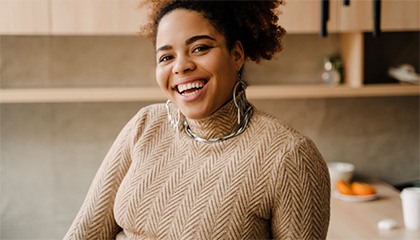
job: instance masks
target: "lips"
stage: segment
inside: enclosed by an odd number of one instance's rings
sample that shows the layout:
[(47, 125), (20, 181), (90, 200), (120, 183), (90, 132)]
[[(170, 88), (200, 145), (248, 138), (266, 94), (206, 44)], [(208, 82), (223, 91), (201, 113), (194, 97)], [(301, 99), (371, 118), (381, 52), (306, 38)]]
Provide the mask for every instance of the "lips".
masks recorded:
[(189, 96), (194, 94), (200, 90), (206, 85), (207, 81), (205, 80), (197, 80), (197, 81), (185, 83), (177, 85), (177, 89), (180, 94), (184, 96)]

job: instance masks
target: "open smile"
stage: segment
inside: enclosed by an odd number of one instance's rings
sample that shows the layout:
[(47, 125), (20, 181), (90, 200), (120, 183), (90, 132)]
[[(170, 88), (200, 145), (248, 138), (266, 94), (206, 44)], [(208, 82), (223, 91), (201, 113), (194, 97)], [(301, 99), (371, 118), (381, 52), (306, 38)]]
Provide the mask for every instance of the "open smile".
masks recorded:
[(192, 82), (177, 85), (177, 88), (176, 88), (181, 95), (186, 96), (190, 96), (196, 93), (202, 89), (207, 83), (207, 80), (200, 80)]

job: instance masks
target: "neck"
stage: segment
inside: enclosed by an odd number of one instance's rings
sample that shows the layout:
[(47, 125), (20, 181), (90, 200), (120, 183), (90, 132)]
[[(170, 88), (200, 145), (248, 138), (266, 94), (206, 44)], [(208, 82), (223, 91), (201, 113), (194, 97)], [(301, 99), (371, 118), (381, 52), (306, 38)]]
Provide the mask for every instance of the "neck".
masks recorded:
[(184, 122), (184, 128), (188, 135), (189, 135), (194, 139), (201, 142), (217, 142), (228, 139), (237, 135), (238, 135), (244, 131), (252, 114), (253, 110), (251, 105), (247, 101), (241, 105), (241, 117), (238, 123), (238, 109), (233, 100), (226, 104), (212, 115), (208, 117), (199, 120), (187, 119)]

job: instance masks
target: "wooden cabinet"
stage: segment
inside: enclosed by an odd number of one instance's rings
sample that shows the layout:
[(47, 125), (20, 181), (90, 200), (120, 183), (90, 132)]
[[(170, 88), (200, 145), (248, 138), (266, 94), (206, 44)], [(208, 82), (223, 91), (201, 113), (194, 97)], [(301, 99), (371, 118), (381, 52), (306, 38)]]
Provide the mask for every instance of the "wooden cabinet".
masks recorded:
[[(420, 9), (419, 1), (415, 0), (381, 0), (381, 31), (420, 31), (419, 11)], [(341, 32), (358, 31), (372, 31), (373, 27), (373, 0), (351, 0), (350, 6), (338, 8), (339, 12), (337, 15), (339, 16), (339, 28)]]
[(50, 15), (49, 6), (49, 0), (0, 0), (0, 34), (21, 35), (21, 34), (28, 35), (49, 34), (50, 30), (49, 15)]
[(55, 35), (113, 35), (117, 34), (124, 35), (136, 35), (140, 29), (140, 25), (146, 18), (145, 11), (138, 7), (140, 1), (136, 0), (32, 0), (0, 0), (1, 25), (0, 34), (15, 35), (46, 35), (50, 34)]
[(145, 21), (146, 13), (138, 7), (140, 1), (136, 0), (85, 0), (81, 1), (67, 0), (51, 0), (51, 10), (52, 14), (51, 18), (52, 26), (51, 33), (59, 35), (81, 35), (104, 35), (115, 34), (126, 35), (124, 34), (134, 35), (139, 31), (141, 23)]
[[(349, 6), (343, 6), (342, 0), (330, 0), (329, 20), (327, 26), (329, 32), (343, 32), (366, 31), (373, 31), (373, 0), (351, 0)], [(279, 18), (279, 23), (290, 33), (315, 33), (320, 31), (321, 19), (321, 0), (302, 0), (296, 1), (290, 0), (286, 0), (286, 4), (280, 8), (281, 14)], [(381, 31), (420, 31), (420, 4), (418, 0), (381, 0)]]
[(384, 31), (420, 31), (420, 1), (416, 0), (383, 0), (382, 15), (382, 27)]
[[(68, 35), (72, 34), (79, 35), (103, 35), (112, 34), (135, 35), (138, 31), (141, 24), (146, 18), (145, 10), (139, 8), (140, 0), (83, 0), (79, 1), (69, 0), (0, 0), (1, 24), (1, 34), (21, 34), (25, 35), (38, 34)], [(330, 0), (329, 20), (327, 26), (329, 32), (373, 31), (373, 0), (350, 0), (350, 6), (343, 6), (342, 0)], [(290, 33), (316, 33), (320, 31), (321, 20), (321, 0), (286, 0), (285, 5), (280, 7), (279, 23)], [(382, 0), (381, 15), (381, 30), (386, 31), (420, 31), (420, 22), (419, 15), (420, 3), (416, 0)]]
[[(287, 31), (289, 33), (315, 33), (320, 31), (321, 21), (321, 7), (320, 0), (301, 0), (297, 1), (293, 0), (286, 0), (284, 5), (280, 6), (279, 11), (280, 11), (279, 22)], [(339, 31), (338, 18), (338, 12), (334, 10), (336, 9), (339, 2), (337, 1), (331, 1), (330, 9), (330, 19), (327, 24), (328, 30), (333, 31)]]

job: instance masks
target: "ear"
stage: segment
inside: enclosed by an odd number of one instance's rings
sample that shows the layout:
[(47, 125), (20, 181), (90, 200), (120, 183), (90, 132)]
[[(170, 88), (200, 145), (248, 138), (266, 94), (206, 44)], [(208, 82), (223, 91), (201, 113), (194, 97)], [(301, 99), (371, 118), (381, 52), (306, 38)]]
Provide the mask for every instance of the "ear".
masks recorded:
[(241, 42), (240, 41), (236, 41), (233, 47), (232, 52), (232, 56), (235, 63), (236, 69), (238, 71), (243, 67), (245, 60), (245, 55), (243, 47)]

